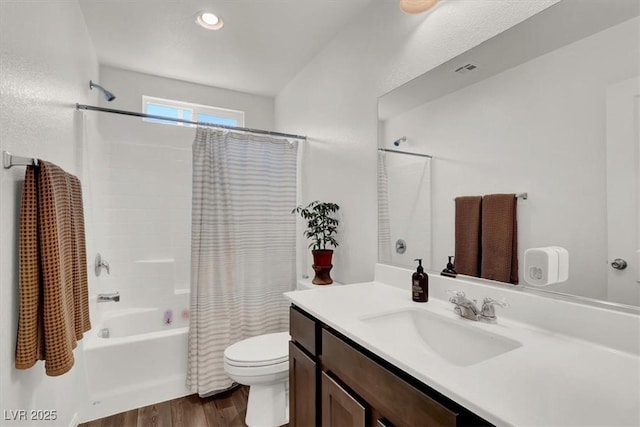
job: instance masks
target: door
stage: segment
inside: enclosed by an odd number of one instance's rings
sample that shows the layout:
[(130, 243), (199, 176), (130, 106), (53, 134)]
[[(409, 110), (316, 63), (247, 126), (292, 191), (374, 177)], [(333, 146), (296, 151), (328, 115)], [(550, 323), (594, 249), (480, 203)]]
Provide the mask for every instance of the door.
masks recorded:
[(640, 305), (640, 273), (638, 265), (640, 261), (640, 110), (640, 76), (610, 86), (607, 90), (606, 123), (607, 214), (608, 228), (608, 300), (631, 305)]

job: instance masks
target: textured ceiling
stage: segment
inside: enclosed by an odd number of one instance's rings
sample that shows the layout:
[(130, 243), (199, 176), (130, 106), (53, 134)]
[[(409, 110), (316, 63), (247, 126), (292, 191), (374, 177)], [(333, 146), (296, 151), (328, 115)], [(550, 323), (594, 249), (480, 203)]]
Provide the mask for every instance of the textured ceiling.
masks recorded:
[[(343, 27), (373, 0), (106, 0), (78, 0), (101, 64), (208, 85), (264, 95), (274, 95)], [(195, 15), (200, 9), (217, 13), (226, 23), (221, 31), (208, 31), (194, 24)]]

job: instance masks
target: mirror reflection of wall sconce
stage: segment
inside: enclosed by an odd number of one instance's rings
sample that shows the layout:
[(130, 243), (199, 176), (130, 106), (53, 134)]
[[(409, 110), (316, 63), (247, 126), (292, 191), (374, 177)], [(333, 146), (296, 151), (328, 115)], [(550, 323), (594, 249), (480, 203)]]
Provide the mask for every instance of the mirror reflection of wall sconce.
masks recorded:
[(423, 13), (428, 11), (438, 4), (439, 0), (400, 0), (399, 4), (400, 8), (404, 13), (411, 14), (418, 14)]

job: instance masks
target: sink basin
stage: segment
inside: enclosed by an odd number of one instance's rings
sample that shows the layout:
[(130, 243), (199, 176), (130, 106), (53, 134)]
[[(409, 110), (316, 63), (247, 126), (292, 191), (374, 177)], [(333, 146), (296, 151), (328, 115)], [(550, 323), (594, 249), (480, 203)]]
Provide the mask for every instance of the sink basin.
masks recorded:
[(465, 323), (471, 321), (464, 319), (451, 319), (428, 311), (416, 309), (405, 310), (364, 316), (359, 319), (374, 328), (378, 334), (396, 342), (400, 339), (405, 342), (436, 355), (457, 366), (468, 366), (484, 361), (515, 349), (521, 346), (520, 342), (486, 331)]

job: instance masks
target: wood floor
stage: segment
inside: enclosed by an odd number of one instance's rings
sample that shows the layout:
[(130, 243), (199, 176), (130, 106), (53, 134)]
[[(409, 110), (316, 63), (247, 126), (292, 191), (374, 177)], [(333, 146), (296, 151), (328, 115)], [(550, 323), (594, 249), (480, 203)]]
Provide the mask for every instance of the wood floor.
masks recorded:
[(129, 411), (82, 424), (78, 427), (226, 427), (247, 426), (244, 422), (249, 388), (244, 385), (222, 394), (207, 398), (201, 398), (196, 394), (168, 401)]

